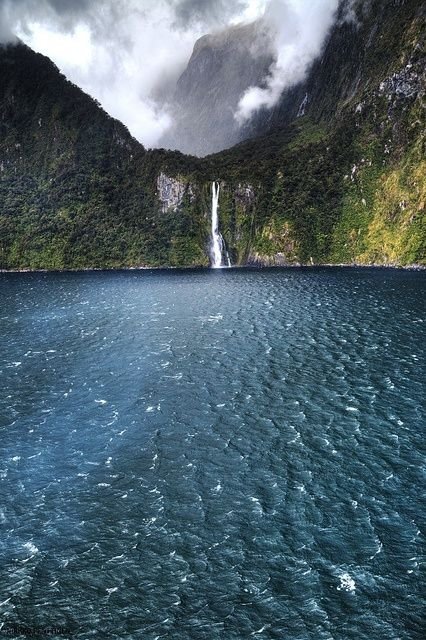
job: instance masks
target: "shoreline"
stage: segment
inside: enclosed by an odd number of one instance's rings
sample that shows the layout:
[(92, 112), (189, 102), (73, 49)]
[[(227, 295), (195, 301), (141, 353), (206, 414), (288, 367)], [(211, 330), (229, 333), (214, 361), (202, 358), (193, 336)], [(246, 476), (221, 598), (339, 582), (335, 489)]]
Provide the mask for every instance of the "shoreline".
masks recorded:
[(28, 268), (16, 269), (0, 269), (0, 274), (17, 273), (21, 274), (34, 273), (75, 273), (98, 272), (152, 271), (189, 270), (198, 270), (215, 271), (233, 269), (247, 269), (251, 270), (270, 269), (304, 269), (327, 268), (379, 269), (393, 269), (413, 271), (422, 271), (426, 270), (426, 265), (418, 264), (403, 265), (393, 264), (382, 264), (378, 263), (368, 264), (346, 263), (322, 263), (314, 264), (310, 263), (302, 264), (286, 264), (280, 265), (256, 264), (234, 265), (227, 267), (214, 268), (203, 266), (182, 266), (178, 267), (168, 266), (105, 267), (70, 268), (58, 269), (32, 269)]

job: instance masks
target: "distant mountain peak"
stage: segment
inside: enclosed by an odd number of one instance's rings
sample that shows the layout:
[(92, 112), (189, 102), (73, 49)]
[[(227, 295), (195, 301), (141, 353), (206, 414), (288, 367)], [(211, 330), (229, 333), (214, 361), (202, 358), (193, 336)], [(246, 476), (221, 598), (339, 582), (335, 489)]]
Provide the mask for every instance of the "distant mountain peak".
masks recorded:
[(168, 148), (176, 148), (186, 153), (201, 156), (207, 155), (231, 146), (241, 141), (244, 136), (234, 117), (239, 99), (250, 86), (258, 86), (264, 81), (274, 60), (272, 39), (266, 24), (260, 20), (252, 23), (235, 25), (224, 30), (203, 36), (196, 41), (191, 57), (186, 68), (178, 79), (175, 89), (168, 101), (170, 110), (174, 123), (171, 129), (167, 131), (160, 142), (160, 146)]

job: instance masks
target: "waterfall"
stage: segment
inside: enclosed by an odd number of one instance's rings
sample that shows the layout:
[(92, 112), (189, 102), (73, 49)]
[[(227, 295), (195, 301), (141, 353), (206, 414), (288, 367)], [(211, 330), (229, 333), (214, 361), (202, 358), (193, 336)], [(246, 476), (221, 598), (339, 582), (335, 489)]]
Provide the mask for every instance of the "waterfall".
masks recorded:
[(212, 244), (211, 245), (211, 260), (213, 268), (220, 268), (222, 265), (222, 239), (219, 233), (218, 226), (218, 210), (219, 190), (220, 188), (219, 183), (213, 182), (212, 185), (212, 204), (211, 227)]
[(220, 268), (225, 265), (223, 263), (223, 255), (225, 252), (226, 258), (226, 266), (231, 266), (228, 254), (226, 250), (222, 236), (219, 231), (218, 207), (220, 184), (213, 181), (212, 186), (212, 205), (211, 228), (211, 242), (210, 255), (212, 268)]

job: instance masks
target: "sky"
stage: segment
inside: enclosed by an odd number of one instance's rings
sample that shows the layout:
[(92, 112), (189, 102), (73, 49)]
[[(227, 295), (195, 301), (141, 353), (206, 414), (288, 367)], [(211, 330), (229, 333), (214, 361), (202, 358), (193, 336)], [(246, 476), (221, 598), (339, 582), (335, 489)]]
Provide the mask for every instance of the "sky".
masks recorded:
[(301, 80), (312, 62), (319, 53), (335, 17), (338, 0), (0, 0), (0, 42), (9, 42), (18, 37), (35, 50), (51, 58), (67, 78), (99, 101), (106, 111), (123, 122), (134, 136), (147, 147), (153, 147), (172, 123), (173, 113), (154, 98), (159, 92), (159, 87), (172, 86), (187, 64), (195, 41), (202, 35), (223, 29), (231, 25), (261, 19), (266, 20), (274, 36), (276, 61), (271, 68), (266, 88), (252, 87), (242, 96), (235, 117), (241, 123), (248, 119), (258, 108), (274, 106), (285, 88)]

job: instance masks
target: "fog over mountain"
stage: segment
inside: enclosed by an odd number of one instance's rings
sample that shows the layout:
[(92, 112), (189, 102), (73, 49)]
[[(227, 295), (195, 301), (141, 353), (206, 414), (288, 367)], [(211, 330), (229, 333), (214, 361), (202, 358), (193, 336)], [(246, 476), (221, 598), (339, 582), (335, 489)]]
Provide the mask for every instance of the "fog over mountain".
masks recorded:
[(240, 99), (249, 88), (264, 84), (275, 58), (273, 38), (267, 24), (262, 19), (248, 24), (234, 26), (213, 34), (201, 37), (196, 43), (191, 57), (187, 66), (175, 85), (174, 91), (170, 92), (173, 87), (167, 86), (169, 94), (165, 96), (164, 107), (173, 114), (172, 124), (159, 141), (160, 146), (180, 150), (194, 155), (203, 156), (231, 146), (244, 138), (244, 129), (237, 120), (236, 115)]
[[(284, 91), (303, 81), (312, 64), (321, 51), (326, 37), (334, 21), (339, 2), (321, 0), (309, 3), (274, 0), (267, 4), (263, 15), (254, 22), (230, 27), (201, 38), (197, 41), (187, 67), (178, 80), (174, 92), (170, 94), (165, 91), (164, 108), (173, 115), (172, 122), (160, 139), (159, 144), (167, 148), (176, 148), (186, 153), (202, 156), (225, 149), (260, 131), (257, 122), (250, 122), (259, 112), (270, 109), (278, 103)], [(167, 88), (169, 92), (174, 86), (168, 83)]]
[(325, 39), (334, 21), (336, 12), (339, 4), (338, 0), (318, 0), (309, 3), (303, 2), (289, 2), (274, 0), (267, 4), (263, 20), (268, 27), (273, 39), (275, 59), (271, 66), (264, 86), (251, 86), (244, 93), (239, 102), (236, 117), (240, 124), (246, 121), (257, 111), (263, 107), (270, 108), (277, 104), (283, 90), (294, 85), (304, 79), (311, 64), (320, 53)]
[[(241, 96), (258, 86), (261, 96), (269, 92), (278, 61), (269, 30), (259, 20), (220, 29), (198, 40), (189, 63), (173, 86), (172, 76), (156, 78), (150, 91), (160, 111), (168, 109), (168, 92), (174, 90), (171, 111), (177, 123), (172, 130), (178, 144), (190, 144), (201, 155), (209, 152), (214, 144), (228, 145), (241, 135), (241, 142), (204, 159), (161, 148), (146, 150), (123, 125), (62, 74), (50, 59), (21, 43), (0, 48), (0, 258), (4, 269), (49, 269), (138, 266), (209, 266), (215, 210), (223, 246), (232, 265), (343, 264), (425, 264), (425, 178), (424, 139), (425, 72), (424, 41), (425, 9), (417, 0), (358, 0), (341, 8), (321, 51), (300, 81), (292, 73), (280, 77), (288, 82), (274, 107), (260, 106), (239, 130), (235, 116)], [(75, 59), (84, 60), (84, 48), (74, 51)], [(110, 68), (110, 81), (121, 75)], [(216, 204), (213, 208), (213, 181)], [(106, 86), (112, 96), (113, 86)]]
[[(240, 127), (260, 108), (274, 106), (285, 88), (302, 79), (313, 60), (319, 53), (335, 17), (338, 0), (157, 0), (73, 0), (0, 0), (0, 42), (10, 42), (18, 37), (34, 49), (50, 57), (70, 80), (97, 99), (110, 114), (124, 122), (134, 136), (147, 147), (164, 145), (201, 155), (229, 146), (242, 138)], [(208, 51), (222, 59), (221, 67), (202, 80), (195, 72), (195, 64), (208, 57)], [(213, 127), (207, 132), (206, 113), (209, 108)], [(250, 43), (250, 30), (257, 32)], [(192, 116), (200, 114), (196, 122)]]

